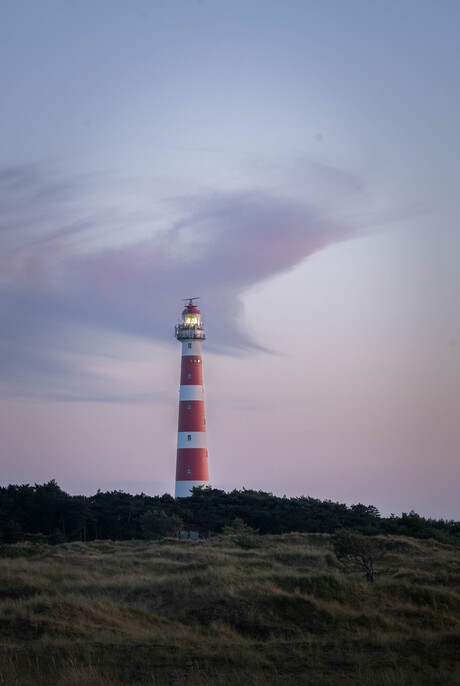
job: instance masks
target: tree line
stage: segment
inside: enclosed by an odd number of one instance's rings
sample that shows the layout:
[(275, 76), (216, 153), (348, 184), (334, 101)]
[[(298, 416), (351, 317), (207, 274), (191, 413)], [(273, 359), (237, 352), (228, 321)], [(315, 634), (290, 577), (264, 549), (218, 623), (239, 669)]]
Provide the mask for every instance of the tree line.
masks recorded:
[(42, 541), (50, 543), (61, 543), (67, 541), (150, 539), (176, 534), (180, 531), (196, 531), (205, 536), (222, 533), (237, 519), (261, 534), (279, 534), (291, 532), (333, 533), (342, 528), (351, 529), (365, 535), (394, 534), (452, 542), (460, 539), (460, 522), (425, 518), (412, 511), (398, 516), (382, 517), (375, 506), (360, 504), (348, 506), (340, 503), (308, 497), (279, 497), (267, 492), (243, 489), (226, 492), (216, 489), (194, 489), (190, 498), (175, 500), (171, 495), (149, 496), (143, 493), (134, 495), (120, 491), (103, 492), (99, 490), (94, 496), (69, 495), (61, 489), (54, 479), (42, 485), (11, 485), (0, 488), (0, 539), (4, 544), (22, 541)]

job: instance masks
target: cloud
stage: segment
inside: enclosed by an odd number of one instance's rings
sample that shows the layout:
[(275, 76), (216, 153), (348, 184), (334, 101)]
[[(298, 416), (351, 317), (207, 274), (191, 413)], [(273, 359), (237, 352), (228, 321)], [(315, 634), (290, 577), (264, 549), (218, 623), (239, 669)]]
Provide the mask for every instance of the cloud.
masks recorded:
[[(76, 365), (67, 353), (78, 350), (86, 330), (168, 341), (182, 298), (201, 295), (211, 348), (229, 353), (257, 347), (245, 331), (241, 295), (254, 285), (290, 269), (325, 246), (356, 236), (358, 231), (335, 218), (330, 203), (327, 216), (301, 188), (287, 194), (269, 187), (226, 191), (204, 191), (178, 197), (145, 191), (146, 183), (135, 197), (132, 186), (109, 174), (93, 178), (57, 179), (53, 170), (32, 165), (0, 171), (0, 207), (4, 209), (0, 229), (1, 265), (0, 300), (2, 332), (2, 378), (11, 381), (24, 377), (48, 380), (48, 393), (65, 376), (71, 397), (72, 377), (85, 376), (84, 361)], [(343, 193), (358, 193), (362, 184), (341, 170), (313, 165), (307, 169), (310, 179), (316, 174), (316, 182), (336, 189), (339, 182)], [(238, 325), (228, 327), (229, 317)], [(108, 193), (113, 183), (114, 199)], [(80, 383), (76, 395), (82, 395)]]

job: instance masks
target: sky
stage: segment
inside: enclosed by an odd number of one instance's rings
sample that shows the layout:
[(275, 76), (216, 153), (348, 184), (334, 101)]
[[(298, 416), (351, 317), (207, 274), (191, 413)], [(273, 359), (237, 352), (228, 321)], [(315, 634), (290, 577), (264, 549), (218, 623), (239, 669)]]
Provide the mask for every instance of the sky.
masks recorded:
[(460, 373), (460, 197), (458, 186), (460, 167), (460, 4), (455, 0), (348, 0), (78, 0), (0, 0), (0, 390), (1, 484), (56, 481), (70, 494), (93, 494), (97, 489), (158, 494), (174, 492), (180, 347), (173, 334), (185, 298), (197, 295), (206, 330), (203, 360), (211, 484), (220, 489), (248, 488), (286, 495), (374, 505), (385, 515), (413, 510), (428, 517), (459, 519)]

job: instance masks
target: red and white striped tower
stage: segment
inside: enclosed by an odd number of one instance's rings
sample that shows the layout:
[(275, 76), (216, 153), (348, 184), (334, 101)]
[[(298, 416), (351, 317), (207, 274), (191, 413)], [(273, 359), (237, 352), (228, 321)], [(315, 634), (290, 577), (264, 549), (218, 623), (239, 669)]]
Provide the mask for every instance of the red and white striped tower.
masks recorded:
[(204, 405), (204, 392), (202, 370), (201, 341), (205, 339), (205, 332), (202, 324), (200, 312), (194, 303), (195, 298), (191, 298), (182, 313), (181, 321), (175, 328), (175, 336), (182, 344), (181, 372), (176, 471), (175, 498), (189, 497), (191, 488), (198, 486), (205, 486), (209, 485), (208, 462), (208, 455), (206, 437), (206, 425)]

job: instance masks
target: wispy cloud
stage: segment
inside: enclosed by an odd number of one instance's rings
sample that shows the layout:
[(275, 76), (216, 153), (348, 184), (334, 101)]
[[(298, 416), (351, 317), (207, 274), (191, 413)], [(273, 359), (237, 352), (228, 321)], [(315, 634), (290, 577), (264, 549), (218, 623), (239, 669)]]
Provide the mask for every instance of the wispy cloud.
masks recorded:
[[(2, 378), (11, 382), (27, 373), (31, 379), (48, 377), (48, 388), (65, 375), (71, 388), (71, 378), (84, 372), (81, 359), (78, 369), (62, 354), (78, 348), (78, 333), (89, 329), (162, 340), (168, 339), (182, 297), (201, 295), (203, 300), (211, 347), (232, 352), (257, 346), (245, 332), (241, 295), (250, 287), (292, 268), (323, 247), (357, 235), (357, 230), (337, 219), (331, 201), (326, 214), (301, 187), (295, 195), (268, 187), (227, 192), (218, 189), (184, 197), (162, 197), (144, 183), (136, 198), (113, 177), (93, 179), (58, 179), (49, 168), (32, 165), (0, 171), (0, 204), (3, 219), (0, 224), (1, 269), (0, 296), (2, 331)], [(328, 185), (336, 192), (339, 184), (343, 195), (360, 193), (361, 183), (350, 174), (332, 168), (309, 165), (308, 174), (326, 193)], [(228, 332), (228, 316), (236, 317), (240, 325)], [(107, 191), (114, 181), (114, 199)]]

